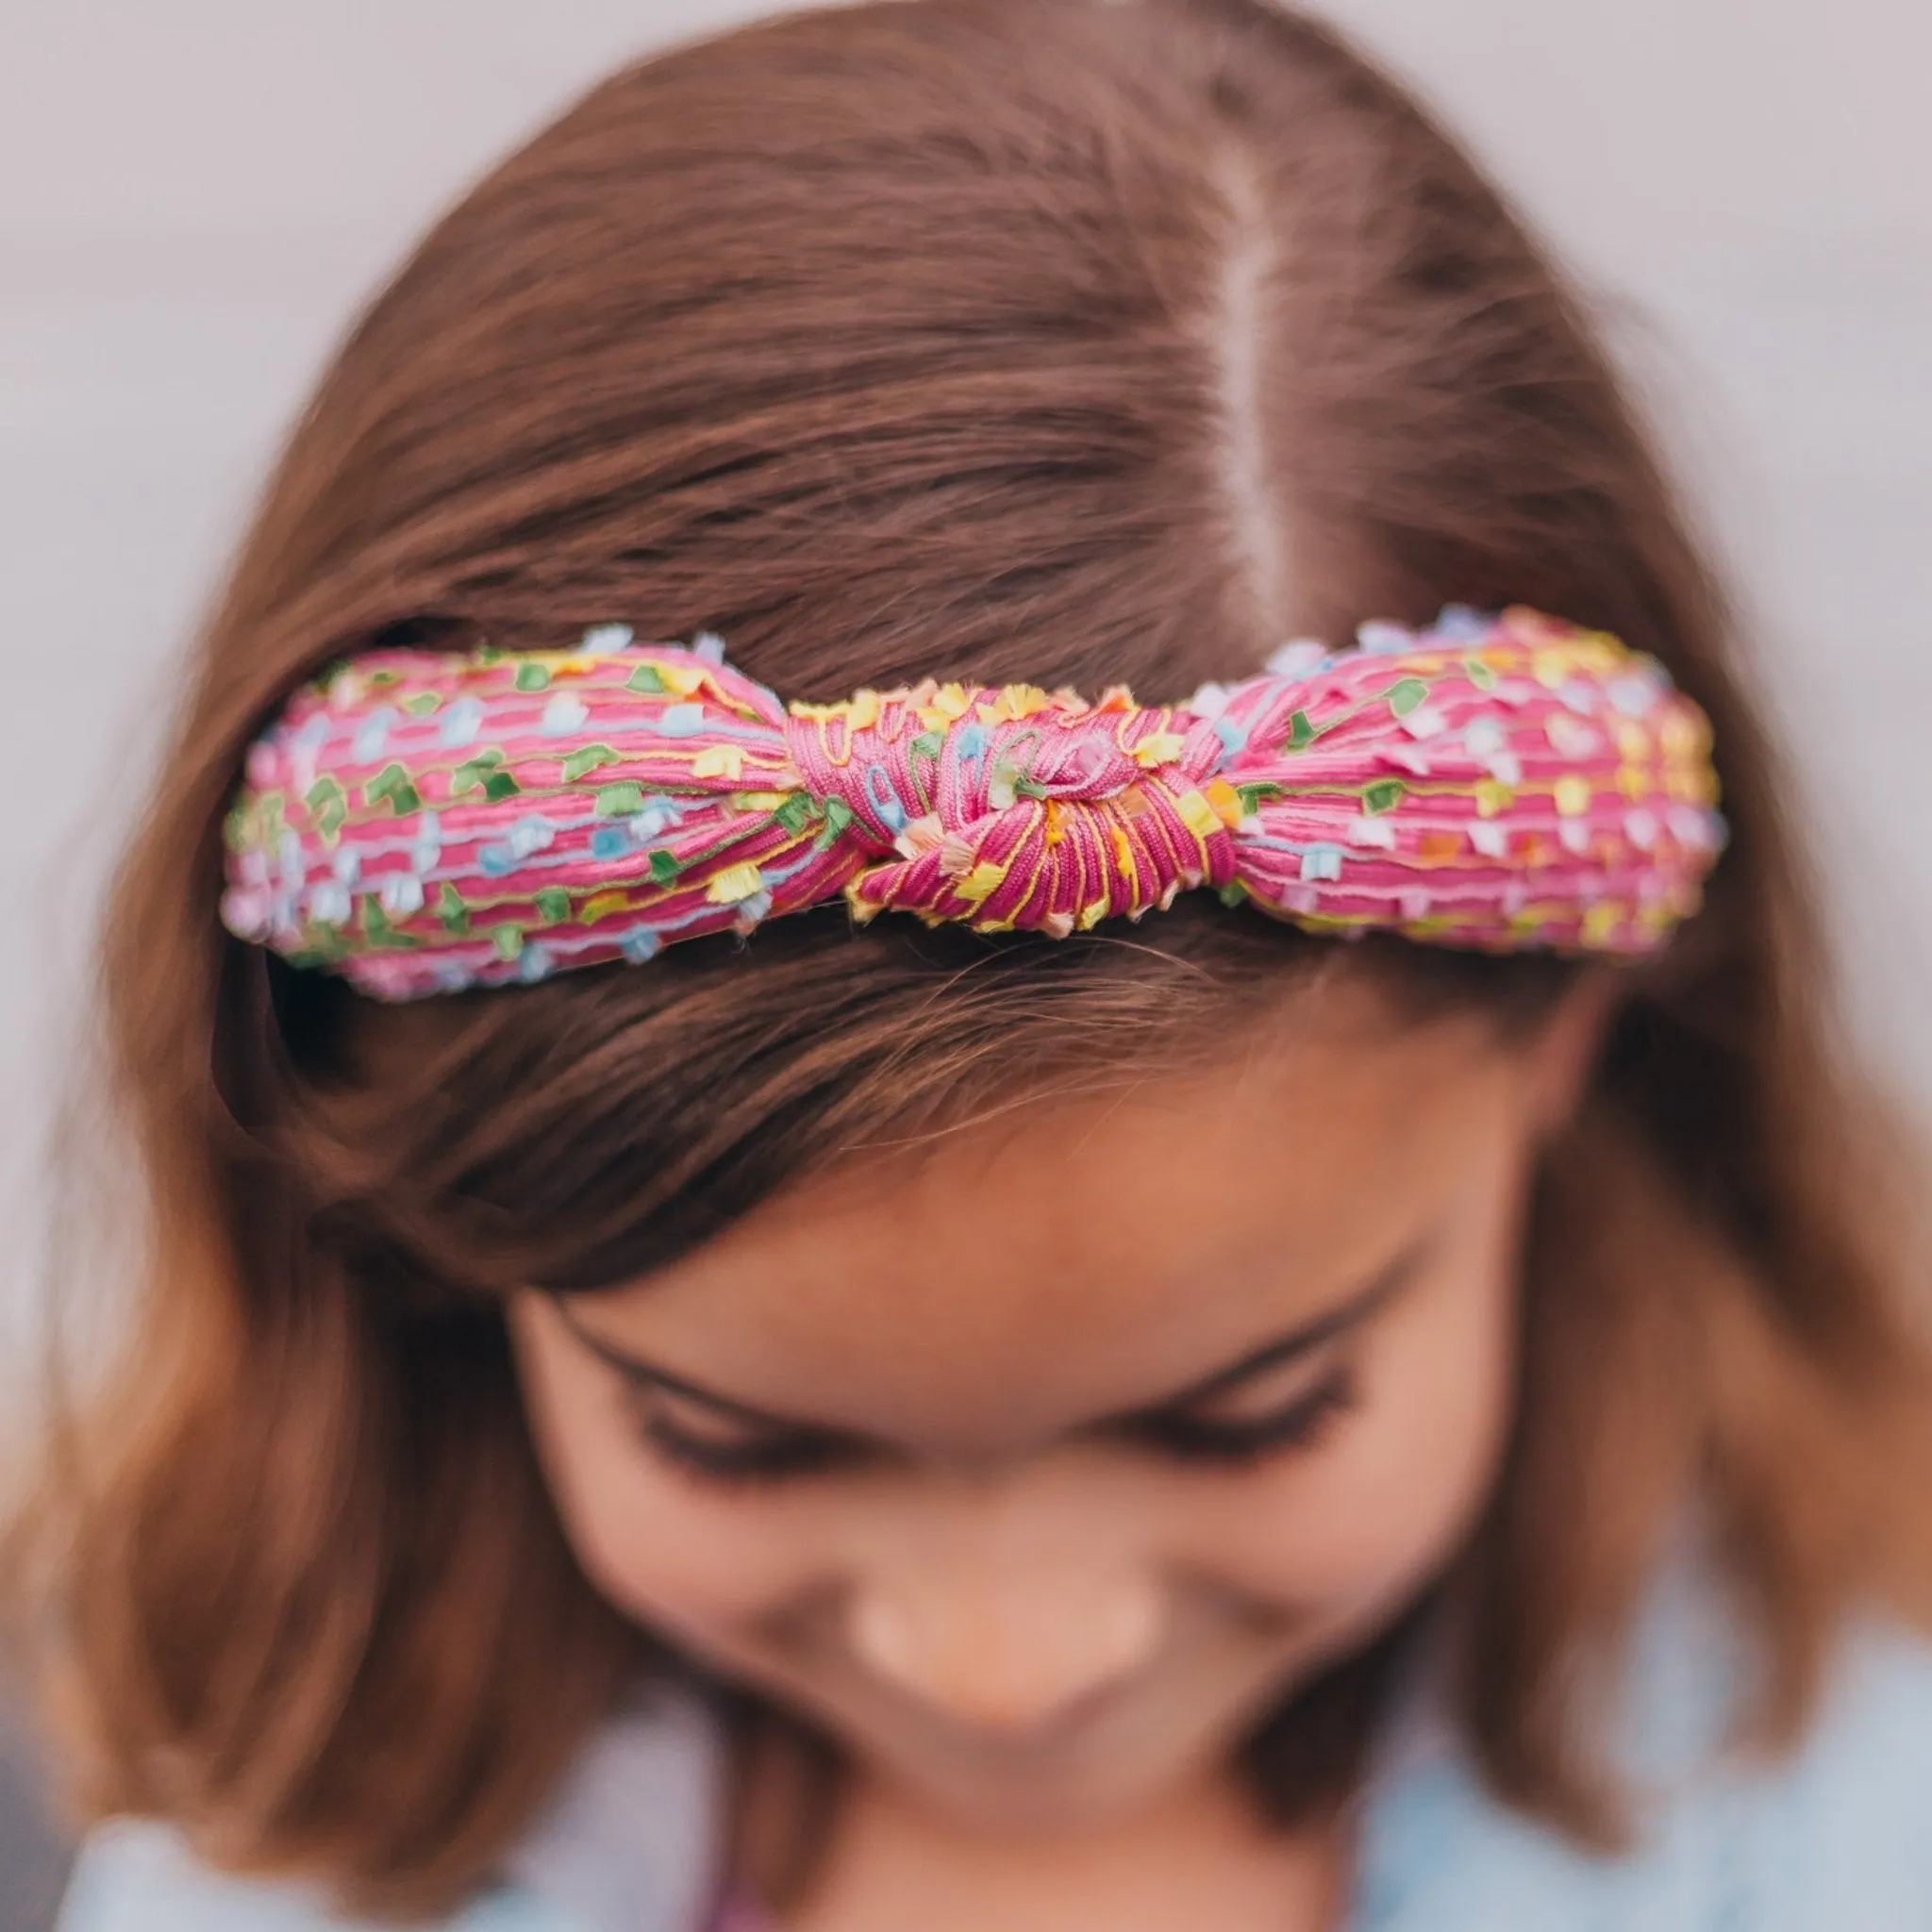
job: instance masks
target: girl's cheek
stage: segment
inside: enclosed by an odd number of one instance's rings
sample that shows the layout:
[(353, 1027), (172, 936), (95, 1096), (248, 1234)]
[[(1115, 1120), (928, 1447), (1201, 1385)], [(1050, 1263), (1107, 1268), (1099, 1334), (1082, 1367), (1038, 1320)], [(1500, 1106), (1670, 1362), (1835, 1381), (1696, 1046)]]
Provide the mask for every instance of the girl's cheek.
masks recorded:
[(809, 1593), (818, 1576), (814, 1555), (821, 1543), (793, 1503), (759, 1491), (708, 1492), (677, 1471), (655, 1462), (648, 1449), (637, 1443), (620, 1416), (614, 1425), (574, 1445), (575, 1469), (558, 1498), (568, 1535), (592, 1582), (626, 1613), (659, 1627), (690, 1634), (747, 1628)]
[(1354, 1603), (1377, 1609), (1415, 1590), (1456, 1553), (1488, 1499), (1502, 1456), (1509, 1417), (1512, 1357), (1507, 1322), (1472, 1323), (1458, 1332), (1436, 1333), (1434, 1323), (1392, 1332), (1365, 1367), (1360, 1406), (1343, 1418), (1332, 1441), (1306, 1457), (1287, 1457), (1200, 1489), (1181, 1514), (1182, 1560), (1260, 1601), (1316, 1614)]
[(549, 1337), (525, 1329), (519, 1335), (518, 1362), (534, 1446), (566, 1537), (591, 1582), (619, 1608), (641, 1621), (682, 1630), (747, 1624), (810, 1588), (813, 1536), (792, 1530), (790, 1512), (759, 1491), (711, 1493), (654, 1456), (603, 1374), (567, 1357)]

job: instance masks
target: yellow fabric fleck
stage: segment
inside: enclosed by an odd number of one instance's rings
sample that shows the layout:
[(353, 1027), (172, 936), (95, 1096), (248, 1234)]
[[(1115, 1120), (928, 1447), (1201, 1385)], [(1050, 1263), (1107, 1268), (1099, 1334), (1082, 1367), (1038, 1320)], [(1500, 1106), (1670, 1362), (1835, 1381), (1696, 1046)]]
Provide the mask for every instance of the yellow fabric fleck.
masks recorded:
[(1221, 828), (1221, 820), (1209, 799), (1199, 790), (1191, 790), (1175, 798), (1176, 809), (1183, 822), (1197, 838), (1206, 839)]
[(1558, 778), (1553, 788), (1553, 795), (1557, 812), (1566, 817), (1581, 816), (1588, 811), (1591, 798), (1591, 788), (1587, 778), (1575, 774), (1568, 774)]
[(1051, 702), (1048, 693), (1039, 687), (1022, 684), (1007, 686), (1000, 691), (992, 708), (995, 721), (1019, 721), (1048, 708)]
[(1581, 938), (1586, 945), (1603, 946), (1612, 938), (1623, 921), (1624, 908), (1614, 901), (1602, 901), (1588, 908), (1581, 922)]
[(962, 685), (950, 683), (938, 689), (919, 709), (920, 722), (925, 730), (942, 730), (954, 721), (965, 715), (971, 704), (970, 694)]
[(704, 666), (675, 662), (658, 661), (653, 665), (660, 679), (670, 691), (682, 697), (692, 697), (703, 689), (708, 675)]
[(742, 746), (733, 743), (708, 745), (697, 753), (692, 761), (691, 771), (694, 777), (724, 777), (734, 782), (741, 777), (744, 756)]
[(707, 900), (715, 904), (735, 904), (749, 898), (764, 889), (762, 876), (756, 863), (746, 862), (724, 868), (708, 881), (706, 891)]
[(1132, 757), (1142, 768), (1153, 769), (1173, 763), (1180, 757), (1186, 741), (1180, 734), (1170, 732), (1156, 732), (1142, 739), (1133, 746)]
[(1245, 815), (1240, 795), (1225, 779), (1215, 778), (1205, 789), (1205, 796), (1220, 820), (1230, 828), (1238, 826)]
[(959, 897), (976, 906), (980, 904), (997, 889), (1007, 875), (1007, 866), (983, 860), (956, 884), (954, 889)]

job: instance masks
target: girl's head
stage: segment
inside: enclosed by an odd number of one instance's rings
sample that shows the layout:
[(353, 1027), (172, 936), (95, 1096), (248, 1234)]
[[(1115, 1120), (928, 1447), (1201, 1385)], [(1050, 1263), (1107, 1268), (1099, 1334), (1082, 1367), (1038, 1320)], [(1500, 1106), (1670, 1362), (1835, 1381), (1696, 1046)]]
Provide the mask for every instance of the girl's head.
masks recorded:
[[(955, 1807), (1040, 1815), (1121, 1804), (1235, 1748), (1284, 1814), (1337, 1794), (1405, 1624), (1453, 1593), (1458, 1707), (1488, 1774), (1517, 1801), (1584, 1830), (1606, 1817), (1574, 1704), (1674, 1523), (1699, 1506), (1761, 1642), (1767, 1719), (1801, 1712), (1829, 1615), (1891, 1560), (1880, 1476), (1917, 1372), (1891, 1303), (1889, 1208), (1843, 1184), (1861, 1137), (1827, 1070), (1812, 996), (1816, 949), (1761, 743), (1700, 563), (1574, 301), (1492, 192), (1406, 98), (1321, 29), (1252, 0), (924, 0), (788, 18), (619, 75), (477, 188), (434, 232), (349, 340), (293, 439), (205, 644), (173, 754), (113, 908), (107, 989), (121, 1081), (150, 1178), (152, 1264), (134, 1375), (96, 1422), (53, 1578), (95, 1802), (183, 1816), (222, 1857), (325, 1870), (358, 1890), (421, 1903), (485, 1870), (651, 1644), (715, 1668)], [(1208, 899), (1057, 942), (819, 912), (533, 986), (386, 1008), (222, 935), (220, 825), (248, 739), (299, 680), (377, 642), (551, 648), (614, 616), (660, 637), (717, 629), (751, 675), (805, 700), (931, 675), (1170, 693), (1252, 672), (1282, 638), (1427, 615), (1446, 601), (1537, 604), (1653, 652), (1713, 717), (1734, 837), (1705, 909), (1657, 965), (1630, 971), (1306, 938)]]

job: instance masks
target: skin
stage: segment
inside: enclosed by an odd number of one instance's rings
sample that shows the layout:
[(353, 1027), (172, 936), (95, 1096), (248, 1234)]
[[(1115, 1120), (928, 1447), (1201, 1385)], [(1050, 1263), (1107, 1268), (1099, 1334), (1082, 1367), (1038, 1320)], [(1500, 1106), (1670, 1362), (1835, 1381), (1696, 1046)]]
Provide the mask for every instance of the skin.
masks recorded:
[[(713, 1669), (806, 1714), (844, 1746), (854, 1773), (810, 1893), (791, 1918), (799, 1932), (886, 1932), (887, 1927), (1325, 1927), (1342, 1911), (1348, 1847), (1336, 1824), (1287, 1835), (1263, 1829), (1227, 1767), (1231, 1743), (1283, 1691), (1386, 1626), (1462, 1545), (1492, 1483), (1510, 1411), (1518, 1247), (1536, 1144), (1572, 1111), (1601, 1024), (1602, 993), (1585, 981), (1534, 1038), (1506, 1046), (1479, 1015), (1406, 1024), (1343, 979), (1224, 1063), (1150, 1074), (1113, 1094), (1034, 1106), (801, 1184), (650, 1280), (568, 1302), (517, 1297), (510, 1324), (541, 1459), (586, 1572), (617, 1605)], [(802, 1455), (793, 1466), (746, 1478), (689, 1466), (691, 1446), (708, 1458)], [(1237, 1456), (1199, 1448), (1263, 1424), (1275, 1440)]]

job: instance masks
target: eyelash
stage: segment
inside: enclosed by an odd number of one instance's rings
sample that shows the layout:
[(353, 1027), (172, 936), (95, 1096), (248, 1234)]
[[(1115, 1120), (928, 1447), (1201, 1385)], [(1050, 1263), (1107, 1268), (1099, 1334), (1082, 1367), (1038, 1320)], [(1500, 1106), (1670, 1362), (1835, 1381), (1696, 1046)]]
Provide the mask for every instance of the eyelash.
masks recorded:
[[(1338, 1424), (1359, 1404), (1359, 1390), (1353, 1368), (1344, 1364), (1271, 1415), (1238, 1424), (1211, 1422), (1176, 1413), (1143, 1417), (1128, 1426), (1131, 1439), (1174, 1462), (1235, 1469), (1251, 1467), (1274, 1456), (1307, 1453), (1324, 1444)], [(807, 1479), (855, 1464), (867, 1457), (863, 1445), (830, 1436), (817, 1438), (800, 1432), (750, 1437), (732, 1442), (705, 1441), (647, 1411), (648, 1396), (639, 1403), (638, 1430), (650, 1450), (682, 1472), (713, 1485), (747, 1487)]]
[(677, 1428), (660, 1416), (641, 1416), (638, 1428), (646, 1444), (660, 1457), (685, 1473), (715, 1484), (748, 1486), (775, 1483), (825, 1474), (863, 1457), (861, 1446), (830, 1437), (820, 1439), (799, 1433), (750, 1436), (738, 1442), (708, 1442)]
[(1247, 1421), (1217, 1423), (1178, 1412), (1145, 1417), (1133, 1429), (1139, 1439), (1176, 1461), (1247, 1467), (1274, 1456), (1310, 1452), (1325, 1443), (1339, 1424), (1360, 1404), (1358, 1382), (1353, 1367), (1344, 1363), (1272, 1413)]

